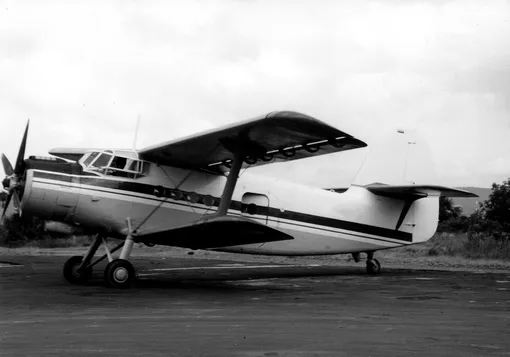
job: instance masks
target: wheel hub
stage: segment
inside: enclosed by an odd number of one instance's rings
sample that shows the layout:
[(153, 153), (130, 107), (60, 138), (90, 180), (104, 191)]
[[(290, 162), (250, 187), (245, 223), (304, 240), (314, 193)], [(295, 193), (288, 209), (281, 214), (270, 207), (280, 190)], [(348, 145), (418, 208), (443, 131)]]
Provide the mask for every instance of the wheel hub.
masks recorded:
[(80, 264), (76, 264), (78, 265), (74, 265), (71, 270), (73, 275), (80, 278), (81, 274), (78, 268), (79, 268)]
[(119, 282), (123, 282), (127, 280), (128, 276), (128, 272), (125, 268), (121, 267), (117, 269), (116, 269), (113, 275), (116, 281)]

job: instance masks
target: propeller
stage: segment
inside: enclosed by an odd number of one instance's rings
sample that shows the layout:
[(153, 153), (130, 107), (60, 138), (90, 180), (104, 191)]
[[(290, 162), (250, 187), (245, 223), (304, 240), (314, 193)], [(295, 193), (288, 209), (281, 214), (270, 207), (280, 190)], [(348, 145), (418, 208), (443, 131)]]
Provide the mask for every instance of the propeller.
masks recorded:
[(4, 171), (7, 176), (2, 182), (4, 188), (7, 192), (7, 196), (4, 209), (2, 215), (2, 219), (3, 219), (12, 200), (14, 209), (18, 214), (22, 211), (20, 209), (21, 181), (25, 168), (25, 163), (24, 158), (29, 126), (29, 120), (27, 123), (15, 164), (14, 169), (6, 156), (2, 154), (1, 158)]
[(20, 216), (21, 214), (21, 210), (19, 197), (16, 191), (14, 191), (12, 195), (8, 195), (5, 204), (4, 210), (2, 214), (2, 219), (3, 219), (7, 212), (11, 211), (16, 215)]
[(1, 158), (4, 171), (7, 176), (11, 176), (14, 172), (14, 171), (11, 164), (6, 156), (2, 152)]

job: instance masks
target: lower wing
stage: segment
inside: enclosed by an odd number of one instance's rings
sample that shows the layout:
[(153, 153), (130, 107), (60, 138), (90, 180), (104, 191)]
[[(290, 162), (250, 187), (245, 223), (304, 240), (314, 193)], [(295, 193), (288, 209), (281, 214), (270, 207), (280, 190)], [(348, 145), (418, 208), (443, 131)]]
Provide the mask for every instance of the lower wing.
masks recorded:
[(221, 247), (288, 240), (294, 237), (247, 218), (227, 216), (222, 216), (163, 231), (147, 234), (137, 238), (143, 242), (155, 244), (195, 249), (217, 248)]

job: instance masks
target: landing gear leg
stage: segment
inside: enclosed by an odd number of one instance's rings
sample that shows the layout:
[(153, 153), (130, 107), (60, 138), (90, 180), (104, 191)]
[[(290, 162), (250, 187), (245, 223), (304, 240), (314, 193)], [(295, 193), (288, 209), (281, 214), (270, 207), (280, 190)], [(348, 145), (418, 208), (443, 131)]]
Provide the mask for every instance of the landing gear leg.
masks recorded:
[(63, 268), (63, 275), (66, 280), (72, 284), (77, 284), (84, 283), (91, 277), (92, 273), (92, 267), (90, 263), (93, 257), (96, 252), (102, 241), (102, 237), (99, 235), (97, 235), (94, 241), (88, 250), (85, 256), (73, 256), (66, 261)]
[(108, 286), (116, 288), (129, 288), (134, 280), (136, 276), (135, 270), (132, 264), (128, 260), (134, 244), (134, 239), (132, 235), (131, 219), (127, 217), (128, 230), (128, 234), (124, 242), (119, 259), (112, 259), (111, 255), (108, 253), (109, 262), (104, 271), (104, 277)]
[(374, 275), (380, 274), (381, 266), (378, 260), (373, 258), (373, 251), (369, 251), (371, 252), (367, 252), (366, 268), (368, 273)]

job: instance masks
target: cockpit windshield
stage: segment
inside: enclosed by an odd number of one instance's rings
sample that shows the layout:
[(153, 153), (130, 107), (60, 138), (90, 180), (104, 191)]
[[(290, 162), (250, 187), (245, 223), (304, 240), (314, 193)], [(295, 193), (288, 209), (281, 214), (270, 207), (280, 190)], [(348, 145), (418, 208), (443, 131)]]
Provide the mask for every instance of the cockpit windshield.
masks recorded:
[(80, 159), (85, 171), (90, 171), (110, 176), (116, 176), (128, 178), (137, 178), (142, 177), (148, 174), (150, 167), (150, 163), (145, 161), (139, 160), (130, 153), (117, 153), (109, 150), (102, 152), (94, 151), (86, 154)]
[(92, 166), (96, 167), (97, 168), (101, 168), (109, 166), (109, 164), (112, 158), (112, 155), (106, 153), (102, 153), (99, 157), (92, 162)]
[(83, 164), (86, 168), (99, 154), (99, 152), (92, 152), (87, 156), (83, 162)]

